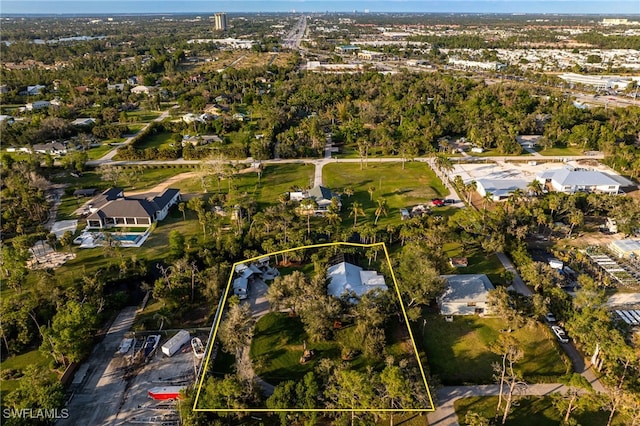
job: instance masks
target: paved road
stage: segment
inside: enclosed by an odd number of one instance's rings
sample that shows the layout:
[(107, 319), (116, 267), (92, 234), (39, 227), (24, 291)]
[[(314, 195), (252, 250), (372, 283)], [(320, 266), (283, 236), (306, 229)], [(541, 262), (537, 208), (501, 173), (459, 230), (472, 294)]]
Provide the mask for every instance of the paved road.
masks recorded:
[(496, 253), (498, 258), (506, 270), (512, 272), (513, 276), (514, 276), (512, 285), (515, 291), (525, 296), (531, 296), (532, 294), (531, 290), (527, 287), (519, 275), (511, 261), (504, 253)]
[[(604, 392), (605, 389), (599, 380), (599, 374), (593, 369), (591, 365), (586, 365), (583, 355), (579, 352), (572, 342), (560, 345), (571, 361), (574, 371), (584, 376), (591, 384), (597, 392)], [(513, 283), (512, 285), (515, 291), (526, 296), (531, 296), (532, 294), (531, 290), (525, 285), (509, 258), (503, 253), (497, 253), (498, 258), (505, 268), (506, 270), (511, 271), (514, 275)]]
[[(477, 386), (442, 387), (437, 392), (437, 396), (439, 403), (438, 409), (434, 412), (428, 414), (427, 418), (430, 426), (455, 426), (459, 425), (457, 417), (454, 410), (454, 404), (457, 399), (478, 396), (495, 396), (499, 395), (499, 385), (480, 385)], [(551, 384), (533, 384), (518, 388), (515, 393), (518, 395), (531, 395), (542, 396), (560, 392), (563, 393), (568, 389), (563, 385), (556, 382)]]
[(122, 310), (108, 331), (102, 342), (95, 346), (89, 360), (77, 371), (76, 376), (83, 370), (87, 372), (82, 383), (78, 387), (67, 407), (69, 411), (69, 418), (58, 421), (56, 424), (60, 426), (87, 425), (100, 425), (109, 424), (115, 420), (121, 406), (126, 388), (126, 382), (123, 377), (123, 357), (114, 357), (123, 338), (132, 325), (136, 315), (136, 307), (128, 307)]
[[(152, 122), (160, 122), (169, 117), (170, 110), (166, 110), (158, 117), (151, 122), (146, 124), (140, 131), (126, 139), (126, 140), (117, 146), (123, 146), (130, 144), (137, 135), (141, 132), (145, 130), (150, 126)], [(114, 147), (114, 148), (98, 160), (92, 160), (85, 163), (89, 166), (98, 166), (103, 164), (112, 162), (114, 157), (117, 153), (118, 147)], [(171, 108), (177, 108), (177, 104), (176, 106)]]

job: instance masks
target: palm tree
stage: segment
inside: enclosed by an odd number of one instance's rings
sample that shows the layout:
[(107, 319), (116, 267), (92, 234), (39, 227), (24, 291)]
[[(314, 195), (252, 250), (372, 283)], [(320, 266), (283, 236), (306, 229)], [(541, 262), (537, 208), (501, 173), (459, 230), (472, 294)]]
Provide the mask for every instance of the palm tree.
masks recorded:
[(543, 192), (543, 187), (541, 183), (541, 182), (536, 179), (535, 178), (532, 182), (527, 185), (527, 188), (532, 195), (538, 196), (542, 194)]
[(368, 192), (370, 196), (370, 201), (373, 201), (373, 194), (375, 190), (375, 187), (371, 185), (371, 186), (368, 187)]
[(354, 228), (357, 224), (357, 217), (360, 216), (364, 216), (365, 214), (361, 204), (359, 202), (355, 201), (351, 204), (351, 210), (349, 216), (353, 216), (354, 220)]
[(354, 193), (354, 192), (353, 188), (349, 187), (345, 187), (343, 192), (344, 194), (345, 195), (350, 198)]
[(302, 213), (306, 215), (307, 219), (307, 238), (310, 234), (310, 218), (314, 213), (314, 212), (318, 206), (317, 201), (313, 198), (305, 198), (300, 204), (300, 209)]
[(384, 199), (377, 199), (377, 207), (375, 211), (375, 219), (374, 224), (377, 224), (378, 218), (379, 220), (380, 215), (384, 215), (386, 217), (388, 213), (387, 205), (387, 201)]
[(435, 164), (438, 170), (442, 172), (449, 172), (453, 170), (454, 168), (453, 163), (450, 158), (446, 155), (442, 153), (437, 153), (435, 157)]
[(582, 226), (584, 223), (584, 214), (581, 210), (575, 209), (569, 213), (569, 222), (571, 226), (570, 231), (568, 237), (570, 238), (574, 229), (575, 226)]
[(471, 205), (471, 199), (473, 194), (477, 189), (477, 185), (476, 181), (471, 181), (471, 182), (467, 184), (466, 183), (464, 187), (466, 194), (467, 192), (467, 203)]

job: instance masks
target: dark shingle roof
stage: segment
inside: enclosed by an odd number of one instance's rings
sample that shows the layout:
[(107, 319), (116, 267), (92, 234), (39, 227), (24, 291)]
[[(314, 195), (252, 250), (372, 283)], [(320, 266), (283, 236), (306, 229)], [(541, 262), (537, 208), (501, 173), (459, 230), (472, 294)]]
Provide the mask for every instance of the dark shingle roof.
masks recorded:
[(147, 217), (152, 218), (154, 215), (156, 210), (153, 205), (153, 204), (146, 200), (122, 199), (118, 199), (108, 203), (101, 208), (101, 211), (108, 217)]
[(179, 193), (179, 189), (172, 188), (168, 188), (162, 193), (160, 195), (153, 198), (153, 202), (157, 205), (159, 211), (168, 205), (171, 200)]
[(334, 195), (329, 188), (328, 188), (321, 186), (315, 186), (315, 187), (311, 189), (308, 193), (310, 197), (313, 197), (316, 201), (323, 200), (330, 200), (332, 199)]

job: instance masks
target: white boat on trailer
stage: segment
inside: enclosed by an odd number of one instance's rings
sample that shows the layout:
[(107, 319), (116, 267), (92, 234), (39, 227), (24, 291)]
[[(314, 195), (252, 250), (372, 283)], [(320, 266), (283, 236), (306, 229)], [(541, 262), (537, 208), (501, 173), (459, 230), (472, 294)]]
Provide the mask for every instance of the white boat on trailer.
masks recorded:
[(195, 337), (191, 339), (191, 344), (193, 351), (194, 354), (197, 359), (201, 359), (204, 357), (205, 353), (205, 348), (202, 342), (198, 337)]

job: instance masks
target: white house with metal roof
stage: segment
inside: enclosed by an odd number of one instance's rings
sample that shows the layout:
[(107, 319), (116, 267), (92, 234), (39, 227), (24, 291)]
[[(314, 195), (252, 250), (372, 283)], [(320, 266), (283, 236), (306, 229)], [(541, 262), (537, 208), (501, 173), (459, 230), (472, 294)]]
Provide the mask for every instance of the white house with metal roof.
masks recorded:
[(619, 193), (621, 185), (621, 181), (606, 173), (596, 170), (580, 168), (566, 167), (557, 169), (547, 170), (537, 174), (536, 179), (544, 185), (549, 183), (555, 191), (567, 193), (584, 192), (593, 192), (615, 194)]
[(356, 265), (346, 262), (341, 262), (328, 268), (327, 275), (330, 280), (327, 291), (329, 295), (340, 297), (345, 294), (353, 292), (357, 296), (361, 296), (366, 293), (377, 289), (383, 291), (387, 290), (388, 288), (385, 282), (384, 276), (375, 271), (367, 271)]
[(490, 307), (488, 304), (488, 297), (489, 291), (494, 289), (494, 286), (485, 274), (459, 274), (455, 275), (441, 275), (441, 278), (446, 279), (446, 285), (444, 293), (438, 299), (438, 304), (442, 315), (482, 315), (490, 312)]

